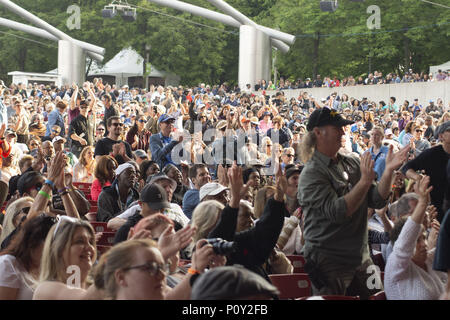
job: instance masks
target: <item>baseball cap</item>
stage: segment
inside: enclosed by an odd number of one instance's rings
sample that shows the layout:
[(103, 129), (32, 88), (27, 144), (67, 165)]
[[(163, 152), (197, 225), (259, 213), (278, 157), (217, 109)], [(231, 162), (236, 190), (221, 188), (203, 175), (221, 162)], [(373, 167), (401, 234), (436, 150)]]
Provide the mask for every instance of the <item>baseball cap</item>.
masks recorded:
[(16, 132), (9, 128), (5, 131), (5, 136), (12, 135), (16, 136), (17, 138), (17, 136)]
[(279, 291), (275, 286), (259, 275), (239, 265), (230, 266), (216, 267), (200, 275), (195, 281), (192, 287), (191, 296), (191, 300), (233, 300), (258, 295), (262, 295), (266, 294), (274, 299), (278, 298)]
[(167, 176), (164, 172), (160, 172), (158, 173), (153, 175), (149, 182), (149, 184), (152, 184), (160, 180), (166, 180), (170, 181), (173, 190), (174, 192), (177, 187), (177, 185), (176, 181)]
[(227, 122), (226, 120), (222, 120), (218, 122), (216, 126), (216, 129), (220, 130), (227, 126)]
[(133, 169), (135, 168), (132, 164), (128, 163), (124, 163), (120, 164), (116, 169), (115, 172), (116, 176), (118, 176), (124, 171), (128, 168), (133, 168)]
[(442, 134), (448, 130), (450, 130), (450, 121), (447, 121), (445, 122), (439, 126), (436, 130), (437, 135)]
[(296, 166), (292, 166), (291, 168), (287, 169), (285, 175), (287, 180), (288, 179), (293, 175), (293, 174), (298, 173), (300, 174), (302, 170)]
[(157, 184), (148, 184), (141, 190), (140, 201), (145, 202), (150, 208), (154, 210), (158, 210), (168, 208), (171, 206), (167, 200), (167, 195), (165, 191), (162, 187)]
[(148, 159), (148, 156), (145, 151), (141, 149), (138, 149), (133, 152), (136, 157), (139, 158), (143, 158)]
[(177, 120), (174, 117), (168, 114), (164, 114), (160, 116), (158, 120), (158, 124), (161, 123), (162, 123), (172, 120)]
[(391, 129), (389, 128), (385, 130), (385, 135), (392, 135), (393, 133)]
[(347, 120), (343, 118), (340, 114), (327, 108), (323, 108), (319, 109), (316, 109), (310, 116), (308, 120), (307, 130), (312, 132), (313, 128), (327, 125), (331, 125), (340, 127), (355, 123), (353, 121)]
[(18, 191), (20, 195), (22, 195), (30, 189), (30, 188), (34, 186), (33, 182), (35, 178), (41, 176), (41, 174), (35, 171), (28, 171), (23, 174), (18, 178), (16, 186)]
[(250, 122), (254, 124), (259, 125), (259, 121), (257, 117), (251, 117), (250, 120)]
[(248, 122), (252, 121), (248, 118), (247, 118), (244, 116), (241, 120), (242, 123)]
[(230, 189), (218, 183), (214, 182), (211, 182), (204, 185), (200, 188), (199, 195), (199, 200), (202, 201), (204, 197), (208, 196), (212, 196), (217, 195), (223, 191), (226, 190)]
[(52, 143), (54, 143), (63, 140), (61, 141), (66, 142), (66, 139), (64, 137), (60, 136), (55, 136), (57, 137), (53, 138)]

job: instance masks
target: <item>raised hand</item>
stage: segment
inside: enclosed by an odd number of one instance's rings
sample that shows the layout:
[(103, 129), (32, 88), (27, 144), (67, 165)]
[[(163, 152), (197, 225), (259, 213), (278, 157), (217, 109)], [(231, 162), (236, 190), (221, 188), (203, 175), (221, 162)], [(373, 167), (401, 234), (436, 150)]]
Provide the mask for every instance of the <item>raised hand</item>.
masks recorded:
[(276, 190), (274, 195), (274, 199), (277, 201), (284, 201), (284, 196), (286, 193), (288, 188), (288, 184), (287, 179), (281, 167), (281, 162), (280, 164), (277, 160), (276, 163), (276, 170), (275, 174), (276, 182), (276, 186), (275, 184)]
[(433, 188), (433, 186), (428, 187), (428, 186), (430, 182), (430, 177), (428, 176), (424, 176), (418, 181), (417, 181), (414, 187), (414, 192), (418, 195), (420, 199), (425, 201), (428, 202), (429, 196), (429, 194)]
[(161, 252), (165, 260), (167, 260), (189, 244), (192, 240), (192, 237), (196, 230), (196, 228), (191, 225), (188, 225), (177, 232), (175, 232), (172, 225), (169, 225), (159, 237), (158, 245)]
[(394, 153), (393, 150), (393, 146), (391, 145), (390, 144), (388, 153), (385, 160), (386, 166), (385, 168), (388, 170), (397, 170), (407, 159), (409, 152), (411, 148), (409, 145), (399, 150), (398, 152)]
[(360, 168), (361, 174), (361, 180), (366, 182), (367, 183), (372, 183), (375, 179), (374, 162), (371, 158), (371, 155), (368, 151), (361, 156)]
[(239, 204), (241, 197), (241, 193), (243, 186), (242, 168), (238, 167), (236, 163), (237, 162), (234, 162), (231, 168), (228, 169), (228, 176), (231, 194), (231, 196), (230, 207), (235, 208), (239, 208)]

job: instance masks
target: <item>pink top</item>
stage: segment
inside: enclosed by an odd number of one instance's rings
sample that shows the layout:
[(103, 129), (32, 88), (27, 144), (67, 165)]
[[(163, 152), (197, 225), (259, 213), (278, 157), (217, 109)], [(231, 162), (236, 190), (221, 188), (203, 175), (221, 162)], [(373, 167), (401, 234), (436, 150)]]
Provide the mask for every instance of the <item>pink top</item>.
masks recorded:
[(97, 201), (100, 193), (101, 193), (102, 189), (102, 187), (109, 186), (111, 185), (111, 182), (108, 181), (102, 186), (99, 180), (97, 179), (96, 179), (92, 182), (91, 189), (91, 198), (93, 201)]
[(273, 124), (271, 120), (270, 119), (268, 123), (267, 123), (263, 120), (262, 119), (259, 123), (259, 128), (261, 133), (264, 134), (271, 128), (273, 128)]

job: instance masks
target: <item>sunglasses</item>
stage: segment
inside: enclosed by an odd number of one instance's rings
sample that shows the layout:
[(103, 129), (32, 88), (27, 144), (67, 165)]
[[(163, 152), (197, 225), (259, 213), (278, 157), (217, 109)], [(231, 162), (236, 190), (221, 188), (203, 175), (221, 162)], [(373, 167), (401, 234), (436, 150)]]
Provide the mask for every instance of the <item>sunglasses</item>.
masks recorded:
[(117, 127), (118, 126), (123, 127), (124, 124), (122, 123), (113, 123), (110, 125)]
[(423, 132), (423, 130), (417, 129), (417, 130), (414, 131), (418, 132)]
[(61, 131), (57, 130), (52, 129), (52, 132), (59, 133)]
[(147, 122), (146, 121), (146, 120), (141, 119), (139, 120), (138, 121), (138, 122), (143, 123)]
[(105, 129), (103, 128), (98, 128), (97, 131), (105, 131)]
[(284, 154), (288, 157), (294, 157), (294, 155), (292, 154)]
[(125, 271), (135, 269), (139, 269), (143, 271), (148, 272), (151, 276), (155, 276), (160, 272), (167, 274), (169, 269), (167, 264), (162, 264), (162, 265), (155, 262), (147, 262), (147, 263), (140, 265), (128, 267), (123, 269)]
[(81, 108), (79, 109), (86, 109), (89, 107), (84, 105), (79, 107)]

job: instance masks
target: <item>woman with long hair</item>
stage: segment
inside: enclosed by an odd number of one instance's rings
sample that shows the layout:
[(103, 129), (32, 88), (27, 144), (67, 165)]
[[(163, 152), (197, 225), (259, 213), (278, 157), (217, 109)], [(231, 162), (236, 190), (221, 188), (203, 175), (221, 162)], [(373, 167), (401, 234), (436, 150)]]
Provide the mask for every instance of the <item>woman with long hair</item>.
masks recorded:
[(55, 218), (44, 214), (38, 216), (26, 221), (15, 238), (7, 248), (0, 255), (0, 300), (31, 300), (39, 277), (41, 259), (44, 242), (49, 231), (55, 222)]
[(86, 146), (81, 152), (79, 161), (73, 168), (73, 182), (77, 182), (92, 183), (94, 179), (94, 171), (96, 164), (94, 157), (94, 150), (93, 146)]
[(140, 114), (136, 119), (134, 124), (129, 130), (126, 136), (126, 140), (130, 145), (133, 151), (138, 149), (145, 150), (149, 150), (149, 141), (151, 133), (145, 128), (147, 121), (145, 114)]
[(115, 170), (118, 165), (117, 161), (111, 156), (107, 155), (102, 155), (99, 159), (95, 166), (94, 173), (95, 178), (92, 183), (91, 188), (91, 200), (97, 201), (100, 194), (104, 186), (110, 186), (115, 176)]

